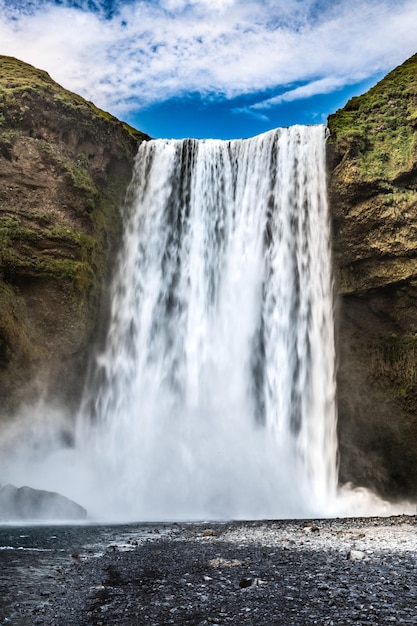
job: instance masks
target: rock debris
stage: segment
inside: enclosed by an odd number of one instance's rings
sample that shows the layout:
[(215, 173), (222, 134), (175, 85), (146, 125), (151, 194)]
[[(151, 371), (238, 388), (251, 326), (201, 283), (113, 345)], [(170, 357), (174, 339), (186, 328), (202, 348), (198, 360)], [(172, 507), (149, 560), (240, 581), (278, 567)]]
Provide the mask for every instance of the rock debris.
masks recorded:
[[(204, 524), (161, 525), (160, 534), (152, 532), (140, 538), (134, 537), (134, 525), (130, 542), (123, 538), (117, 550), (103, 550), (99, 555), (80, 550), (76, 561), (68, 554), (58, 565), (49, 563), (39, 580), (37, 592), (29, 585), (20, 597), (20, 607), (4, 607), (0, 601), (0, 624), (41, 624), (45, 626), (209, 626), (234, 624), (240, 626), (299, 626), (317, 624), (329, 626), (401, 624), (410, 626), (417, 623), (417, 590), (414, 583), (417, 569), (417, 539), (415, 518), (402, 516), (393, 518), (315, 520), (309, 532), (304, 521), (235, 522), (209, 525), (214, 533), (206, 533)], [(117, 546), (117, 527), (114, 527), (110, 545)]]

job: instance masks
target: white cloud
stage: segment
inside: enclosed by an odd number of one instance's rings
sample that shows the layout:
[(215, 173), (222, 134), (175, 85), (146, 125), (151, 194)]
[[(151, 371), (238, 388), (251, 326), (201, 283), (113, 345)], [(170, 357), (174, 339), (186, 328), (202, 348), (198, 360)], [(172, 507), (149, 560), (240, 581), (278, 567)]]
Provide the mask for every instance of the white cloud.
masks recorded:
[(268, 116), (259, 112), (255, 110), (256, 106), (247, 106), (245, 107), (237, 107), (232, 109), (232, 113), (236, 114), (240, 114), (241, 113), (249, 115), (254, 118), (261, 121), (265, 122), (269, 122), (270, 120)]
[[(0, 53), (15, 56), (49, 72), (54, 79), (103, 107), (117, 114), (192, 92), (209, 97), (232, 97), (280, 87), (288, 87), (282, 95), (254, 106), (265, 109), (283, 102), (330, 91), (347, 83), (352, 83), (395, 66), (416, 51), (417, 7), (415, 0), (337, 0), (333, 2), (322, 0), (172, 0), (138, 0), (125, 4), (119, 2), (119, 10), (108, 20), (103, 13), (50, 4), (33, 5), (30, 12), (12, 9), (6, 0), (0, 0)], [(302, 87), (290, 88), (296, 82), (307, 83)]]
[[(263, 100), (249, 107), (249, 109), (270, 109), (282, 103), (305, 99), (320, 94), (327, 94), (353, 81), (349, 76), (327, 76), (329, 77), (311, 81), (311, 82), (296, 88), (288, 90), (277, 96)], [(359, 81), (359, 76), (355, 75), (353, 82)]]
[(235, 0), (162, 0), (160, 3), (162, 7), (171, 12), (183, 11), (191, 7), (196, 7), (198, 6), (202, 8), (206, 11), (216, 11), (222, 13), (225, 11), (237, 1)]

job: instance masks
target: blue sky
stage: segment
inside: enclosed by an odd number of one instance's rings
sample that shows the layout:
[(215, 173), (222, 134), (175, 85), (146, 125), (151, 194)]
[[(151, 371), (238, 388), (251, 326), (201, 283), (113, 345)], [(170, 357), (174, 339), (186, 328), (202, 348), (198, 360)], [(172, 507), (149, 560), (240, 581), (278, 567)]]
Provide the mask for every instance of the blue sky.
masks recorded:
[(57, 82), (154, 137), (205, 137), (230, 138), (251, 136), (279, 126), (325, 122), (328, 115), (344, 105), (349, 98), (364, 92), (393, 68), (417, 51), (417, 0), (69, 0), (0, 0), (0, 54), (11, 55), (46, 70)]

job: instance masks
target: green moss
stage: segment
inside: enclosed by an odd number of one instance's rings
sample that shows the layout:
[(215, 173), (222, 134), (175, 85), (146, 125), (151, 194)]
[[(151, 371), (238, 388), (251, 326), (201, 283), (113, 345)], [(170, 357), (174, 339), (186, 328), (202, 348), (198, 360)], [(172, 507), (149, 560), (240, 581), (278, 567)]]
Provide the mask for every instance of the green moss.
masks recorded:
[(331, 133), (331, 140), (341, 153), (347, 151), (354, 160), (357, 175), (366, 182), (383, 178), (392, 180), (412, 168), (417, 158), (417, 151), (415, 130), (417, 119), (417, 54), (389, 74), (373, 88), (363, 95), (351, 99), (343, 109), (330, 116), (328, 122)]
[(8, 128), (3, 128), (0, 123), (0, 156), (5, 157), (9, 162), (12, 158), (12, 152), (13, 146), (16, 140), (23, 134), (17, 130)]
[(41, 150), (52, 163), (63, 171), (70, 179), (74, 188), (83, 195), (86, 200), (86, 204), (87, 208), (92, 209), (99, 193), (89, 171), (89, 165), (87, 156), (82, 153), (78, 154), (75, 162), (59, 153), (56, 147), (43, 140), (39, 140), (38, 145)]
[(19, 220), (17, 216), (7, 216), (0, 219), (0, 254), (5, 251), (5, 248), (12, 246), (14, 241), (22, 240), (30, 242), (36, 242), (40, 236), (39, 232), (31, 228), (27, 227)]
[(94, 246), (94, 238), (78, 230), (77, 230), (65, 225), (54, 224), (47, 227), (44, 232), (50, 239), (59, 241), (79, 249), (80, 257), (82, 260), (86, 261)]
[[(2, 252), (7, 247), (12, 247), (15, 242), (37, 243), (42, 239), (48, 239), (54, 241), (58, 244), (63, 243), (87, 251), (92, 249), (94, 242), (92, 237), (80, 231), (66, 225), (50, 223), (47, 225), (40, 225), (38, 220), (42, 219), (42, 213), (39, 212), (34, 215), (30, 225), (26, 225), (18, 215), (5, 216), (0, 218), (0, 239)], [(44, 218), (47, 219), (47, 213)]]
[(69, 161), (63, 161), (62, 163), (68, 173), (75, 188), (84, 193), (89, 197), (89, 204), (91, 207), (94, 203), (94, 198), (98, 195), (98, 191), (89, 173), (87, 168), (79, 163), (73, 163)]
[(12, 57), (0, 56), (0, 108), (7, 110), (8, 124), (11, 120), (16, 123), (21, 120), (26, 114), (30, 113), (30, 103), (33, 98), (38, 99), (40, 95), (46, 96), (48, 100), (52, 100), (63, 108), (76, 113), (78, 117), (83, 114), (101, 119), (115, 126), (121, 126), (138, 142), (149, 139), (147, 135), (135, 129), (128, 124), (121, 122), (114, 116), (98, 108), (92, 103), (65, 89), (53, 81), (47, 73)]
[(2, 257), (3, 274), (9, 279), (14, 279), (18, 276), (22, 277), (26, 277), (30, 276), (34, 279), (39, 280), (51, 279), (59, 283), (61, 287), (65, 286), (61, 283), (64, 281), (72, 287), (76, 293), (86, 296), (93, 285), (94, 279), (94, 274), (89, 263), (87, 262), (69, 259), (61, 259), (46, 255), (41, 257), (34, 256), (30, 257), (23, 256), (12, 250), (8, 250)]
[[(46, 227), (41, 227), (37, 224), (26, 225), (16, 217), (7, 217), (0, 220), (0, 269), (6, 276), (25, 275), (31, 275), (41, 279), (51, 277), (57, 280), (65, 280), (70, 282), (78, 293), (87, 292), (92, 287), (94, 276), (90, 263), (95, 249), (95, 243), (94, 238), (67, 226), (52, 224)], [(74, 258), (60, 258), (56, 256), (60, 249), (72, 249)], [(38, 249), (38, 244), (44, 244), (48, 241), (53, 249)]]
[(43, 258), (39, 260), (36, 265), (36, 274), (44, 277), (48, 276), (69, 281), (75, 289), (77, 293), (86, 295), (93, 284), (94, 275), (88, 262), (75, 261), (68, 259)]

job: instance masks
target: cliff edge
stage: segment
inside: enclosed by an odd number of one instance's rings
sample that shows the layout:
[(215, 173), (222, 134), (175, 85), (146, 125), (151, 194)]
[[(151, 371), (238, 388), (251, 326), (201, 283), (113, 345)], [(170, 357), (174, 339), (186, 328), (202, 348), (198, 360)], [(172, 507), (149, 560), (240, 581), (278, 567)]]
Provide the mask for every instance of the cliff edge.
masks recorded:
[(121, 231), (120, 208), (131, 176), (137, 144), (147, 137), (55, 83), (47, 73), (10, 57), (0, 56), (0, 414), (11, 415), (23, 401), (34, 402), (44, 394), (71, 407), (76, 405), (87, 365), (88, 347), (97, 336), (101, 319), (100, 308), (105, 306), (105, 290)]
[(338, 373), (339, 442), (340, 448), (340, 480), (373, 488), (381, 494), (392, 498), (415, 497), (417, 490), (417, 107), (417, 55), (414, 55), (364, 95), (350, 100), (345, 107), (329, 117), (330, 138), (328, 144), (329, 196), (333, 224), (335, 277), (336, 275), (339, 368)]

